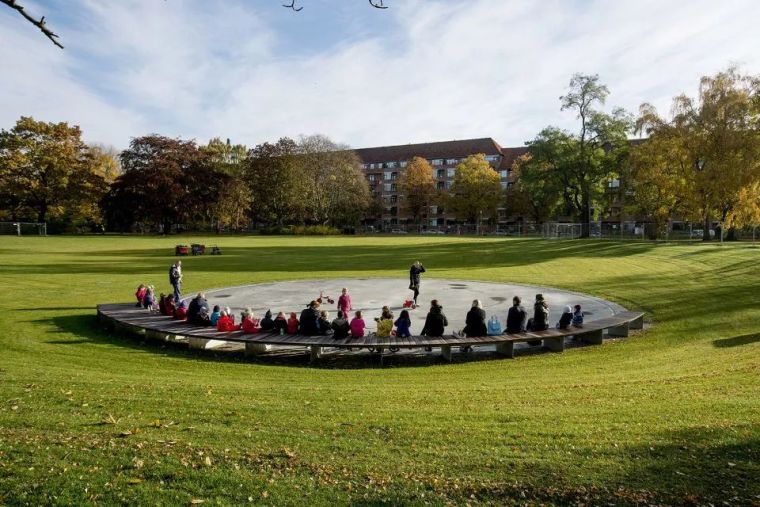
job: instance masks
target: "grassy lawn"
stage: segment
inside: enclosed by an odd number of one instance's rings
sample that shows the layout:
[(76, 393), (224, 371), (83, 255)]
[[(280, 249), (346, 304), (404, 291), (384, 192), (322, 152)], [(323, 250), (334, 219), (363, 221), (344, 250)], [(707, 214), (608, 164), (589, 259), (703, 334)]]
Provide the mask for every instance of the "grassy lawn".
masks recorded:
[(186, 294), (199, 289), (294, 278), (404, 275), (411, 262), (420, 258), (428, 269), (426, 276), (540, 284), (589, 293), (645, 312), (654, 326), (639, 335), (600, 346), (500, 360), (378, 369), (369, 358), (365, 368), (315, 368), (254, 363), (239, 357), (219, 357), (108, 334), (97, 327), (94, 308), (98, 302), (130, 301), (137, 283), (149, 281), (164, 291), (175, 238), (103, 237), (0, 237), (0, 440), (0, 504), (163, 504), (218, 503), (317, 504), (576, 503), (595, 504), (760, 504), (760, 250), (744, 245), (658, 245), (633, 243), (456, 238), (199, 238), (208, 245), (219, 243), (225, 255), (184, 259)]

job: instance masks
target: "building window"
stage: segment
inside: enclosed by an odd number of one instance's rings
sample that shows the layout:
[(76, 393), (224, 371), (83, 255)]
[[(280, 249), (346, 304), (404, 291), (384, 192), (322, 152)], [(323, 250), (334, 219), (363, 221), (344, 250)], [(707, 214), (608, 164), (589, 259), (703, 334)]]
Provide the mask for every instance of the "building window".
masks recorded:
[(376, 180), (376, 175), (374, 174), (369, 174), (368, 177), (368, 181), (371, 182), (375, 182)]
[(386, 165), (387, 168), (395, 168), (397, 165), (398, 164), (394, 161), (390, 161), (392, 162), (387, 162)]
[(446, 176), (450, 178), (455, 176), (456, 170), (455, 168), (450, 168), (446, 170)]
[(396, 192), (397, 190), (397, 185), (396, 183), (392, 183), (391, 186), (391, 192)]
[(438, 214), (438, 207), (434, 205), (432, 206), (430, 206), (430, 214), (434, 215)]
[(453, 182), (449, 180), (450, 181), (445, 181), (445, 188), (448, 190), (452, 188)]
[(507, 184), (507, 188), (513, 188), (515, 184), (514, 182), (508, 182)]
[(495, 162), (499, 160), (500, 156), (498, 155), (489, 155), (485, 157), (486, 160), (490, 162)]
[(443, 160), (441, 159), (434, 159), (431, 161), (431, 165), (435, 166), (439, 166), (443, 165)]
[(393, 203), (397, 203), (398, 201), (398, 196), (396, 195), (391, 195), (390, 198), (390, 202)]
[(393, 172), (392, 174), (391, 172), (391, 180), (394, 181), (398, 179), (398, 174), (397, 172)]
[(440, 169), (438, 170), (437, 171), (437, 178), (444, 178), (445, 176), (445, 171), (444, 169)]
[(458, 163), (458, 159), (446, 159), (446, 164), (449, 165), (457, 165)]
[(438, 223), (438, 219), (436, 218), (432, 218), (434, 219), (430, 219), (429, 224), (430, 226), (437, 227)]
[(392, 186), (392, 184), (384, 184), (383, 187), (385, 192), (391, 192)]
[(507, 179), (509, 175), (509, 171), (507, 170), (500, 170), (499, 173), (501, 178), (503, 179)]
[(504, 181), (502, 181), (501, 183), (501, 187), (504, 191), (505, 190), (508, 188), (508, 182)]
[(392, 179), (392, 172), (387, 171), (385, 172), (384, 173), (384, 180), (389, 181)]
[(437, 188), (438, 190), (442, 190), (445, 189), (445, 182), (441, 181), (437, 182)]
[(620, 180), (618, 179), (613, 179), (608, 182), (608, 188), (619, 188), (620, 186)]
[(407, 165), (407, 161), (401, 161), (400, 163), (400, 167), (405, 168)]

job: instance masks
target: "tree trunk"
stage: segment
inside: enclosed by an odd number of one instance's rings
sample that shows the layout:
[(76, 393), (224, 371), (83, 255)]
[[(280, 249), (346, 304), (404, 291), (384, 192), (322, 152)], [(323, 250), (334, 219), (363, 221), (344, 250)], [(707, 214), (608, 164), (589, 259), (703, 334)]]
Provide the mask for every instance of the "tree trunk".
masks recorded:
[(591, 210), (590, 191), (586, 188), (582, 189), (583, 197), (583, 212), (582, 223), (583, 225), (580, 237), (583, 238), (589, 238), (590, 236)]
[(46, 221), (46, 215), (48, 210), (48, 206), (47, 201), (42, 201), (39, 205), (37, 217), (37, 222), (38, 222), (42, 223)]
[(703, 219), (703, 241), (708, 242), (712, 240), (710, 233), (711, 225), (711, 221), (709, 217), (709, 215), (705, 215)]

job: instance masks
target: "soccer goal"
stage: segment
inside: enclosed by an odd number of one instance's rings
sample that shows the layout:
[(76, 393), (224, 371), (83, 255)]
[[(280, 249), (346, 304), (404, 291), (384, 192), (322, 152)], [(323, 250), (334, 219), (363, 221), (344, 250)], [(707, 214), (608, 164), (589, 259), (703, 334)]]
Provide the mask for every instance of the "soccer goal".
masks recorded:
[(583, 224), (577, 223), (564, 223), (550, 222), (543, 224), (543, 237), (547, 239), (575, 239), (581, 237), (583, 229)]
[(46, 223), (28, 222), (0, 222), (0, 235), (15, 235), (19, 236), (26, 235), (34, 235), (47, 236), (47, 228)]

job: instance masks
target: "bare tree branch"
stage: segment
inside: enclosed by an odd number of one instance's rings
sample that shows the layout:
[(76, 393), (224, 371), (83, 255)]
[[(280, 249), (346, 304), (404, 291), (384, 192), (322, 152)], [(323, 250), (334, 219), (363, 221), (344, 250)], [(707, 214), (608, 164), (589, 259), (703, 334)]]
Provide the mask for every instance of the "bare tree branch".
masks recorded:
[(39, 28), (43, 33), (46, 36), (57, 46), (63, 49), (64, 47), (57, 41), (58, 35), (54, 33), (46, 27), (45, 21), (45, 17), (43, 16), (38, 20), (26, 13), (23, 6), (16, 3), (16, 0), (0, 0), (0, 3), (4, 4), (17, 11), (26, 19), (35, 26)]
[[(384, 0), (368, 0), (371, 6), (380, 9), (386, 9), (389, 7), (384, 5)], [(291, 0), (291, 4), (282, 4), (283, 7), (292, 9), (293, 11), (297, 12), (303, 9), (303, 6), (296, 8), (295, 5), (295, 0)]]
[(287, 8), (291, 8), (293, 11), (297, 12), (303, 9), (303, 7), (295, 8), (295, 0), (291, 0), (291, 4), (290, 5), (284, 4), (282, 6)]

